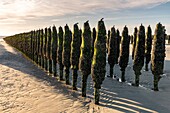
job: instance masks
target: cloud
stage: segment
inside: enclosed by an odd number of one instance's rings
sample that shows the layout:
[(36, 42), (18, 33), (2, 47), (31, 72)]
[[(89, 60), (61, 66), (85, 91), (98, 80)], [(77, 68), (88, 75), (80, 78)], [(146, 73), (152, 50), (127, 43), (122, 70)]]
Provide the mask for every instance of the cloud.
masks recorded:
[(58, 19), (52, 19), (51, 21), (55, 22), (60, 21), (62, 20)]
[(3, 29), (4, 27), (2, 26), (9, 25), (15, 25), (15, 27), (19, 27), (18, 24), (20, 25), (20, 29), (25, 29), (29, 28), (30, 29), (33, 27), (41, 27), (47, 25), (47, 26), (54, 23), (61, 25), (62, 24), (63, 25), (68, 22), (68, 24), (70, 23), (74, 23), (75, 21), (82, 22), (86, 21), (88, 19), (90, 20), (91, 24), (96, 25), (96, 19), (98, 19), (105, 16), (105, 20), (110, 21), (118, 21), (123, 20), (123, 24), (126, 22), (125, 19), (129, 20), (131, 19), (146, 18), (152, 18), (155, 15), (151, 15), (152, 17), (148, 17), (148, 15), (145, 16), (147, 17), (142, 17), (134, 16), (137, 14), (133, 12), (129, 14), (128, 10), (132, 10), (135, 11), (135, 10), (140, 8), (145, 9), (156, 7), (158, 5), (163, 4), (170, 1), (170, 0), (141, 0), (140, 2), (137, 0), (1, 0), (0, 5), (0, 24)]
[[(126, 8), (129, 8), (127, 7), (131, 8), (135, 8), (139, 7), (148, 8), (152, 6), (152, 7), (155, 6), (165, 3), (170, 1), (170, 0), (143, 0), (139, 2), (140, 1), (134, 0), (127, 0), (127, 3), (124, 4)], [(129, 6), (126, 7), (127, 4)]]
[(108, 21), (119, 20), (126, 19), (127, 20), (131, 20), (142, 19), (146, 19), (159, 18), (170, 18), (170, 15), (160, 15), (162, 16), (158, 15), (143, 15), (139, 16), (131, 16), (117, 17), (106, 18), (104, 19)]
[(7, 15), (20, 16), (30, 15), (41, 16), (55, 16), (53, 15), (60, 16), (70, 14), (75, 14), (79, 15), (82, 13), (94, 14), (102, 12), (106, 10), (116, 11), (117, 10), (133, 8), (142, 7), (149, 7), (154, 6), (170, 1), (170, 0), (143, 0), (139, 2), (140, 1), (134, 0), (2, 0), (2, 2), (0, 4), (0, 12), (1, 12), (0, 16), (9, 16)]
[(5, 19), (0, 19), (0, 25), (6, 25), (17, 24), (21, 24), (25, 23), (25, 20), (17, 18), (3, 18)]

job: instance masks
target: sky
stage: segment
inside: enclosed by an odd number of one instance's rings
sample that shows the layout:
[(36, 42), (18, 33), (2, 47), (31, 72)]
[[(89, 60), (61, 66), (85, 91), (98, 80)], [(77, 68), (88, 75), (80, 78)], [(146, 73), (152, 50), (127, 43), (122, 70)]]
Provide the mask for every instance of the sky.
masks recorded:
[(168, 13), (170, 10), (170, 0), (0, 0), (0, 36), (7, 36), (12, 35), (23, 32), (27, 32), (31, 30), (35, 30), (41, 28), (49, 27), (55, 25), (57, 27), (61, 26), (64, 27), (67, 23), (72, 30), (73, 24), (78, 22), (80, 28), (83, 28), (83, 23), (89, 20), (91, 28), (97, 27), (97, 22), (103, 17), (107, 30), (114, 26), (122, 32), (123, 28), (126, 24), (129, 29), (129, 34), (132, 34), (134, 30), (134, 27), (139, 27), (142, 23), (145, 27), (147, 31), (147, 25), (151, 25), (153, 34), (157, 23), (160, 22), (165, 26), (167, 34), (170, 34), (170, 13)]

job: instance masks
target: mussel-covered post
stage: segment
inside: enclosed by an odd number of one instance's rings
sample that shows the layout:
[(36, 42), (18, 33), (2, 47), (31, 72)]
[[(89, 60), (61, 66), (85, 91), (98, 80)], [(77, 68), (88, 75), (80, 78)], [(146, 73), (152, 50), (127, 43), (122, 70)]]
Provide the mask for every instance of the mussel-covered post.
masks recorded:
[(81, 46), (82, 40), (82, 29), (79, 29), (79, 33), (80, 41), (79, 46)]
[(155, 32), (153, 40), (153, 46), (151, 60), (151, 67), (152, 73), (154, 76), (154, 91), (158, 91), (158, 83), (161, 77), (160, 75), (162, 74), (163, 70), (164, 61), (165, 55), (165, 36), (164, 38), (165, 34), (165, 30), (164, 25), (163, 27), (161, 23), (158, 23), (156, 26)]
[(111, 35), (111, 31), (109, 29), (108, 31), (106, 43), (107, 48), (107, 52), (108, 54), (109, 44), (109, 43)]
[(91, 32), (90, 27), (88, 21), (84, 23), (84, 28), (81, 47), (80, 61), (79, 66), (82, 76), (82, 97), (86, 97), (86, 93), (87, 81), (88, 76), (91, 72)]
[(107, 76), (112, 78), (113, 76), (113, 70), (115, 63), (116, 65), (117, 57), (117, 42), (118, 38), (116, 36), (116, 32), (114, 26), (111, 28), (111, 32), (109, 40), (108, 49), (108, 62), (110, 66), (110, 76)]
[(36, 47), (36, 40), (35, 33), (35, 29), (33, 32), (33, 49), (32, 47), (33, 51), (33, 61), (35, 61), (35, 55), (36, 57), (35, 53), (36, 49), (35, 51)]
[(67, 85), (71, 84), (69, 82), (69, 74), (70, 64), (71, 66), (70, 62), (70, 58), (71, 46), (72, 34), (70, 30), (69, 29), (68, 25), (65, 26), (65, 31), (63, 41), (63, 45), (62, 58), (62, 62), (64, 66), (65, 73), (65, 77), (66, 83)]
[(58, 38), (58, 42), (57, 55), (57, 61), (59, 65), (59, 69), (60, 73), (59, 71), (60, 75), (58, 76), (60, 76), (59, 79), (62, 80), (63, 80), (63, 71), (64, 65), (62, 63), (62, 58), (63, 44), (63, 33), (64, 35), (63, 30), (61, 26), (59, 28)]
[(40, 67), (41, 59), (41, 53), (40, 49), (41, 51), (40, 45), (41, 41), (40, 38), (41, 40), (40, 35), (40, 30), (36, 31), (39, 33), (37, 33), (38, 39), (38, 43), (37, 41), (38, 47), (37, 45), (38, 53), (38, 64)]
[(122, 31), (121, 45), (120, 57), (119, 64), (121, 68), (122, 75), (121, 76), (121, 81), (124, 82), (125, 82), (125, 70), (128, 64), (129, 60), (129, 47), (130, 39), (128, 33), (128, 29), (125, 25), (123, 32)]
[(94, 52), (91, 71), (92, 78), (94, 82), (94, 90), (95, 104), (99, 104), (99, 98), (100, 96), (99, 89), (101, 89), (101, 86), (103, 81), (105, 77), (106, 68), (105, 70), (106, 62), (106, 38), (107, 40), (106, 34), (106, 30), (103, 19), (101, 19), (98, 23), (98, 29), (97, 36), (95, 42), (94, 48)]
[(48, 70), (48, 65), (47, 52), (47, 28), (45, 28), (45, 37), (44, 48), (43, 46), (44, 50), (43, 48), (44, 56), (44, 67), (47, 72)]
[(168, 40), (168, 44), (170, 44), (170, 36), (169, 34)]
[(56, 27), (54, 25), (52, 29), (53, 31), (52, 33), (53, 35), (52, 39), (53, 37), (52, 42), (52, 58), (53, 64), (52, 69), (53, 67), (53, 74), (55, 78), (57, 75), (57, 69), (56, 71), (57, 65), (56, 66), (57, 62), (57, 40), (58, 40)]
[(133, 35), (130, 35), (130, 43), (133, 44)]
[(44, 55), (43, 51), (44, 47), (43, 49), (44, 45), (44, 36), (43, 29), (41, 29), (40, 33), (41, 31), (41, 67), (44, 68)]
[(30, 39), (31, 43), (30, 41), (31, 45), (31, 59), (33, 60), (34, 55), (33, 52), (33, 30), (32, 32), (31, 30), (30, 35), (31, 41)]
[(134, 54), (136, 45), (137, 33), (138, 31), (136, 26), (134, 29), (134, 36), (133, 40), (132, 53), (132, 59), (134, 59)]
[(94, 44), (96, 37), (96, 29), (94, 27), (92, 33), (91, 46), (91, 60), (93, 58), (94, 50)]
[(36, 30), (35, 33), (35, 63), (38, 64), (38, 34)]
[(48, 33), (47, 34), (48, 38), (47, 43), (47, 51), (48, 65), (48, 70), (51, 75), (52, 73), (52, 56), (51, 51), (52, 53), (51, 48), (52, 48), (51, 45), (51, 38), (52, 40), (51, 33), (51, 28), (48, 28)]
[(23, 44), (23, 51), (22, 52), (26, 55), (27, 55), (26, 46), (26, 40), (27, 38), (25, 33), (22, 34), (23, 39), (21, 43)]
[(78, 67), (79, 63), (80, 51), (80, 31), (78, 27), (78, 23), (77, 23), (75, 24), (74, 24), (72, 40), (71, 45), (71, 54), (70, 58), (71, 68), (73, 70), (72, 73), (72, 79), (73, 77), (72, 84), (72, 88), (73, 90), (77, 90), (77, 79), (78, 75), (77, 72), (79, 68)]
[(145, 45), (145, 59), (146, 57), (145, 64), (145, 70), (148, 71), (148, 65), (151, 59), (151, 55), (152, 41), (152, 31), (150, 26), (148, 26), (146, 36), (145, 42), (146, 40)]
[(38, 64), (38, 35), (36, 34), (38, 34), (36, 30), (35, 33), (35, 63)]
[(118, 64), (118, 60), (120, 52), (120, 46), (121, 38), (119, 30), (117, 28), (116, 32), (117, 44), (116, 50), (117, 48), (116, 52), (117, 51), (116, 55), (117, 53), (116, 64)]
[(142, 68), (144, 64), (145, 49), (145, 29), (143, 25), (142, 24), (139, 28), (138, 35), (136, 40), (136, 44), (134, 56), (133, 69), (135, 73), (135, 83), (132, 85), (136, 86), (139, 86), (139, 81), (141, 73)]

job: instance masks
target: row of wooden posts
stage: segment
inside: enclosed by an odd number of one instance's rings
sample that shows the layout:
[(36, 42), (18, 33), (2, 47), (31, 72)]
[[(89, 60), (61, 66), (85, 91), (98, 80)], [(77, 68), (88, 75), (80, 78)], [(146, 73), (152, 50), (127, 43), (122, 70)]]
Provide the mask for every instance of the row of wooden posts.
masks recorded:
[[(43, 29), (36, 30), (30, 32), (17, 34), (12, 36), (6, 37), (5, 40), (7, 43), (21, 51), (46, 71), (53, 75), (54, 77), (58, 77), (56, 67), (58, 62), (59, 68), (59, 80), (64, 80), (68, 86), (70, 84), (69, 77), (69, 71), (70, 67), (73, 70), (72, 75), (73, 80), (72, 85), (73, 90), (77, 90), (77, 78), (78, 76), (77, 71), (80, 70), (82, 75), (82, 96), (86, 97), (87, 78), (91, 74), (94, 84), (94, 90), (95, 104), (99, 104), (99, 90), (105, 77), (106, 69), (106, 55), (108, 55), (108, 62), (110, 66), (110, 75), (107, 77), (113, 77), (113, 70), (115, 63), (120, 65), (122, 74), (121, 78), (122, 82), (125, 82), (125, 70), (128, 64), (129, 58), (129, 53), (130, 37), (128, 32), (128, 28), (125, 26), (122, 33), (121, 37), (118, 29), (116, 30), (114, 26), (106, 33), (105, 23), (102, 18), (98, 23), (97, 32), (95, 28), (93, 28), (92, 32), (88, 21), (84, 23), (83, 31), (78, 27), (78, 23), (74, 24), (73, 33), (67, 24), (64, 28), (59, 27), (58, 32), (55, 26)], [(145, 28), (142, 24), (139, 29), (135, 28), (133, 38), (133, 50), (132, 57), (134, 62), (133, 67), (136, 76), (134, 85), (139, 87), (139, 79), (141, 74), (141, 70), (144, 65), (144, 58), (146, 58), (145, 67), (146, 71), (148, 71), (148, 64), (151, 60), (152, 67), (151, 67), (154, 78), (154, 90), (158, 92), (158, 82), (161, 78), (160, 76), (163, 72), (164, 59), (165, 55), (165, 28), (162, 24), (158, 23), (155, 30), (155, 34), (152, 41), (152, 31), (149, 25), (145, 36)], [(151, 49), (152, 51), (152, 58), (151, 55)], [(152, 48), (152, 43), (153, 41), (153, 48)], [(63, 76), (63, 71), (65, 72)]]

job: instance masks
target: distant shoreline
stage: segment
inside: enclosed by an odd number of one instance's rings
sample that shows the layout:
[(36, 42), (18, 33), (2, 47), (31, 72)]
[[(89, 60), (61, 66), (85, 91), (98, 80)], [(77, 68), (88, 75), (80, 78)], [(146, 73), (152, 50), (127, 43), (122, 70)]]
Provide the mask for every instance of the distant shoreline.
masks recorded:
[(0, 36), (0, 39), (2, 39), (8, 36)]

